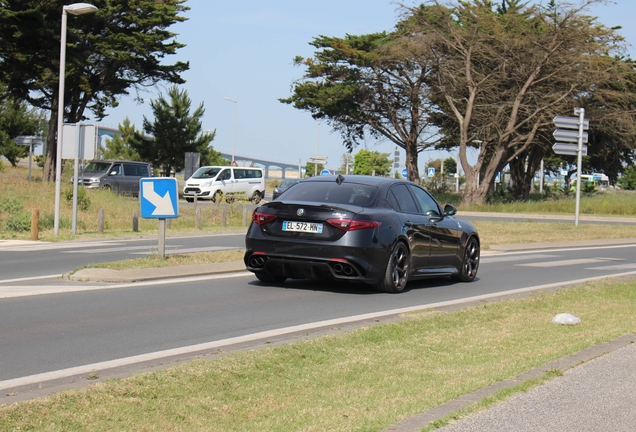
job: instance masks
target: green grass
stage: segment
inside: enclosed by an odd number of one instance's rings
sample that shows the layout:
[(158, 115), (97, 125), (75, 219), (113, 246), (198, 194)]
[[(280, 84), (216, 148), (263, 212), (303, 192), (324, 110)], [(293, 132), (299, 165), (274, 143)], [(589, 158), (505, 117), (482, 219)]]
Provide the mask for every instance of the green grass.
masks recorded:
[[(580, 350), (636, 331), (636, 281), (600, 283), (513, 300), (484, 304), (455, 312), (427, 311), (411, 314), (400, 321), (253, 351), (229, 354), (213, 359), (200, 359), (167, 369), (99, 383), (80, 390), (70, 390), (41, 399), (0, 407), (0, 430), (94, 431), (119, 430), (152, 431), (288, 431), (293, 430), (316, 431), (330, 430), (355, 431), (381, 430), (405, 418)], [(552, 316), (561, 312), (569, 312), (583, 319), (576, 327), (551, 324)], [(494, 400), (507, 397), (511, 390), (497, 396)]]

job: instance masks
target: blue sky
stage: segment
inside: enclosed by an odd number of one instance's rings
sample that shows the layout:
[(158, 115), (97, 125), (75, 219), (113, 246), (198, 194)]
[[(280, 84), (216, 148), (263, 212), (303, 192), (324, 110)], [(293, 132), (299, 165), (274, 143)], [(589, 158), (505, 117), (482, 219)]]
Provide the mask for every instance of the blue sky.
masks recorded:
[[(245, 0), (238, 2), (212, 0), (189, 0), (185, 3), (192, 9), (185, 14), (189, 21), (174, 26), (172, 30), (179, 34), (177, 40), (188, 45), (171, 59), (190, 61), (190, 69), (183, 76), (187, 82), (183, 86), (188, 92), (194, 108), (203, 101), (206, 111), (203, 121), (203, 129), (216, 129), (217, 135), (212, 144), (215, 149), (231, 153), (233, 145), (234, 103), (223, 98), (237, 99), (235, 150), (236, 155), (267, 159), (296, 164), (300, 161), (304, 167), (307, 159), (317, 153), (328, 157), (327, 168), (339, 169), (345, 149), (339, 134), (333, 132), (326, 123), (318, 124), (309, 113), (281, 103), (277, 99), (290, 96), (293, 81), (301, 77), (304, 70), (293, 65), (292, 60), (297, 54), (309, 58), (315, 51), (309, 44), (315, 37), (321, 35), (342, 37), (346, 34), (361, 34), (392, 30), (399, 18), (398, 5), (390, 0), (324, 0), (317, 2), (298, 0)], [(619, 32), (632, 44), (636, 45), (636, 29), (632, 24), (636, 11), (636, 0), (616, 0), (604, 5), (596, 5), (591, 11), (604, 25), (624, 27)], [(153, 120), (149, 103), (138, 104), (130, 97), (122, 97), (118, 108), (110, 109), (103, 124), (115, 127), (127, 117), (140, 129), (144, 115)], [(364, 148), (392, 154), (395, 145), (387, 141), (381, 142), (370, 141), (355, 149)], [(436, 152), (420, 153), (420, 175), (428, 160), (449, 155)], [(167, 94), (167, 86), (157, 86), (140, 96), (148, 100), (156, 98), (159, 93)], [(401, 149), (400, 161), (404, 163), (404, 153)], [(635, 48), (630, 46), (629, 50), (634, 57)], [(408, 5), (418, 4), (412, 1), (404, 1)]]

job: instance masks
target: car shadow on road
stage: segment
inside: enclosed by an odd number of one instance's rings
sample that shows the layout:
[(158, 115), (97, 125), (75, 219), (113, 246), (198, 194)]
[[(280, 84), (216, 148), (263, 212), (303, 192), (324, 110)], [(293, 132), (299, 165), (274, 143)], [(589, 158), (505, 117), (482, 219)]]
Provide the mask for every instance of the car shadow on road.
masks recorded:
[(448, 277), (435, 277), (437, 278), (423, 279), (409, 282), (404, 290), (400, 293), (387, 293), (377, 292), (369, 285), (360, 283), (304, 279), (289, 279), (283, 283), (278, 284), (266, 283), (256, 280), (249, 282), (249, 285), (254, 286), (284, 289), (291, 289), (305, 291), (327, 292), (339, 294), (368, 295), (398, 295), (412, 291), (444, 287), (449, 286), (461, 285), (464, 283), (455, 281)]

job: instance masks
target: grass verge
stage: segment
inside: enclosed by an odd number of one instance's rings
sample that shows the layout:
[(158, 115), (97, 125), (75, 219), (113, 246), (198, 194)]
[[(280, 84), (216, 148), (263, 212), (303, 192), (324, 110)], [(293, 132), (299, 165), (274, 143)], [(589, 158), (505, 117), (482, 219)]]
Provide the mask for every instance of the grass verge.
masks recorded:
[(183, 254), (176, 254), (168, 255), (163, 259), (156, 255), (149, 255), (145, 257), (110, 262), (89, 264), (77, 268), (70, 273), (86, 268), (103, 268), (115, 270), (123, 270), (167, 267), (185, 265), (215, 263), (237, 261), (242, 260), (245, 250), (243, 249), (233, 249), (231, 250), (226, 250), (210, 252), (202, 252)]
[[(210, 360), (197, 360), (167, 369), (99, 383), (80, 390), (67, 391), (44, 398), (0, 407), (0, 430), (95, 431), (109, 430), (164, 431), (239, 431), (338, 430), (357, 431), (380, 430), (402, 419), (580, 350), (636, 331), (636, 280), (616, 282), (602, 282), (519, 299), (484, 304), (454, 312), (424, 311), (407, 315), (404, 320), (256, 351), (229, 354)], [(560, 326), (551, 323), (552, 316), (561, 312), (569, 312), (583, 319), (577, 326)]]

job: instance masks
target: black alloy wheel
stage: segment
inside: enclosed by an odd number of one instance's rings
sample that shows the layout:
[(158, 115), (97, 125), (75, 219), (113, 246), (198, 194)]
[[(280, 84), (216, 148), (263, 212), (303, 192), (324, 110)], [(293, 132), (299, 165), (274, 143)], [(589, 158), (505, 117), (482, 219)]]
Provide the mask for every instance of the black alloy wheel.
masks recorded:
[(455, 280), (463, 282), (472, 282), (476, 277), (479, 265), (480, 255), (480, 246), (478, 241), (475, 237), (471, 237), (468, 241), (465, 250), (461, 270), (457, 275), (451, 276)]
[(389, 258), (384, 276), (379, 283), (373, 285), (374, 290), (378, 292), (397, 293), (402, 292), (405, 288), (408, 280), (410, 265), (410, 255), (408, 249), (404, 243), (398, 242), (394, 247)]

